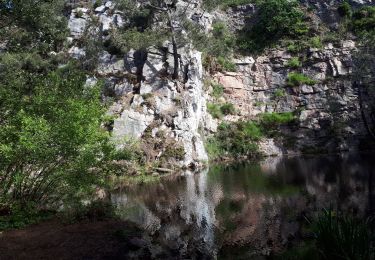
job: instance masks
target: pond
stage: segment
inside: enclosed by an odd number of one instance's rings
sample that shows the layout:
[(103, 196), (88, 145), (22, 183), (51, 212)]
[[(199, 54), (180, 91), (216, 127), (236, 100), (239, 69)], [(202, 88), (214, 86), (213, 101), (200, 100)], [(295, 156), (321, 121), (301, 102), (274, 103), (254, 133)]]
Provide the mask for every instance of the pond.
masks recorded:
[(284, 158), (269, 158), (259, 162), (240, 163), (229, 166), (211, 166), (209, 170), (196, 174), (188, 172), (181, 176), (167, 177), (158, 183), (132, 187), (117, 191), (111, 194), (111, 202), (119, 207), (122, 218), (136, 223), (156, 240), (165, 245), (179, 257), (192, 258), (247, 259), (254, 257), (263, 258), (279, 254), (306, 239), (311, 238), (311, 232), (307, 227), (307, 222), (323, 209), (330, 209), (352, 213), (359, 216), (366, 216), (374, 211), (374, 186), (375, 156), (368, 154), (342, 154), (340, 155)]

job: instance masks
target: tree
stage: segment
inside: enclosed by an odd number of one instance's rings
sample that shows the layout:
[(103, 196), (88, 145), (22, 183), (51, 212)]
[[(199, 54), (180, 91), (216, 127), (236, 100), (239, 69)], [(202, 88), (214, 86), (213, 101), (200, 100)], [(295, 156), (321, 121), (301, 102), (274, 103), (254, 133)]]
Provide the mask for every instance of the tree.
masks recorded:
[(100, 87), (85, 87), (86, 77), (79, 62), (68, 63), (53, 51), (60, 51), (66, 38), (67, 24), (63, 12), (64, 0), (0, 0), (0, 44), (5, 51), (0, 53), (0, 210), (3, 204), (10, 205), (20, 204), (24, 206), (30, 203), (38, 207), (55, 205), (57, 203), (80, 194), (102, 180), (103, 172), (99, 164), (104, 162), (111, 150), (106, 133), (100, 129), (101, 118), (104, 111), (100, 99)]
[(84, 86), (85, 76), (75, 70), (73, 66), (69, 65), (65, 67), (49, 73), (46, 77), (34, 78), (26, 85), (15, 77), (8, 77), (10, 83), (1, 85), (1, 94), (0, 103), (2, 104), (0, 134), (0, 189), (2, 202), (8, 203), (17, 201), (24, 205), (30, 202), (40, 205), (53, 204), (71, 195), (90, 187), (94, 183), (101, 179), (97, 171), (93, 170), (98, 163), (106, 159), (107, 141), (107, 136), (100, 128), (100, 121), (103, 111), (99, 97), (99, 92), (97, 88), (89, 88)]
[(257, 13), (256, 22), (252, 27), (244, 29), (240, 38), (241, 49), (246, 50), (261, 50), (266, 47), (285, 37), (293, 38), (294, 37), (299, 37), (308, 32), (308, 28), (304, 20), (304, 14), (300, 8), (299, 3), (294, 0), (269, 0), (260, 2)]

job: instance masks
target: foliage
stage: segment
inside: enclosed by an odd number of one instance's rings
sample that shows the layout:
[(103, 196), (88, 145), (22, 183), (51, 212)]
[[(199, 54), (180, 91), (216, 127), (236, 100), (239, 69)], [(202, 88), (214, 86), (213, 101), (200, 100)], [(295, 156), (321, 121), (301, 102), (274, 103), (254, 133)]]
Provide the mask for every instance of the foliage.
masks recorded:
[(116, 6), (117, 9), (122, 11), (124, 15), (128, 20), (128, 24), (127, 28), (134, 28), (140, 32), (142, 32), (146, 29), (150, 27), (150, 20), (152, 16), (151, 10), (142, 6), (137, 6), (137, 2), (132, 0), (115, 0)]
[(72, 65), (68, 65), (60, 69), (49, 73), (44, 77), (34, 77), (22, 70), (18, 71), (20, 77), (12, 71), (4, 71), (6, 82), (2, 81), (0, 100), (2, 107), (0, 111), (2, 122), (0, 128), (0, 170), (1, 174), (0, 189), (4, 202), (19, 201), (22, 205), (32, 202), (38, 205), (53, 204), (74, 193), (90, 188), (91, 184), (101, 182), (101, 175), (97, 172), (89, 170), (103, 162), (105, 153), (109, 148), (107, 144), (107, 135), (100, 130), (100, 121), (103, 111), (100, 101), (98, 88), (88, 88), (84, 86), (86, 77)]
[(279, 89), (281, 88), (277, 89), (276, 90), (274, 93), (274, 99), (278, 99), (282, 98), (286, 96), (286, 93), (284, 89)]
[(305, 34), (308, 32), (308, 28), (304, 20), (304, 14), (300, 8), (298, 2), (294, 0), (290, 1), (286, 0), (270, 0), (268, 1), (262, 1), (259, 5), (259, 9), (257, 19), (257, 23), (251, 28), (245, 28), (239, 38), (239, 45), (241, 50), (246, 51), (260, 51), (283, 38), (295, 38)]
[(264, 113), (260, 115), (260, 122), (264, 129), (269, 129), (275, 128), (283, 124), (287, 124), (292, 122), (296, 119), (293, 113), (291, 112), (285, 112), (283, 113)]
[(316, 81), (303, 74), (302, 74), (294, 72), (288, 74), (287, 83), (288, 86), (292, 86), (293, 87), (303, 85), (303, 84), (312, 85), (316, 84)]
[(173, 158), (177, 160), (183, 160), (185, 157), (186, 152), (183, 146), (176, 143), (172, 143), (174, 144), (171, 144), (166, 147), (164, 152), (162, 156), (166, 159), (169, 159)]
[(207, 139), (205, 143), (205, 148), (210, 159), (214, 160), (220, 158), (220, 156), (224, 155), (225, 153), (225, 152), (221, 146), (221, 142), (216, 138), (215, 137), (211, 137)]
[(316, 245), (323, 259), (353, 259), (351, 260), (370, 259), (374, 256), (374, 248), (370, 247), (374, 238), (371, 233), (370, 221), (365, 221), (349, 216), (336, 215), (332, 210), (326, 210), (318, 219), (315, 224)]
[(291, 68), (298, 68), (302, 65), (301, 64), (298, 57), (294, 57), (292, 58), (287, 62), (287, 66)]
[(371, 44), (375, 43), (375, 7), (363, 7), (353, 13), (352, 21), (351, 26), (353, 31), (359, 36), (360, 36), (363, 41), (368, 42)]
[(5, 2), (9, 1), (1, 0), (0, 2), (0, 6), (4, 5), (10, 8), (0, 8), (0, 38), (4, 40), (8, 39), (7, 46), (7, 51), (38, 52), (58, 51), (61, 47), (67, 36), (67, 21), (63, 14), (64, 0), (53, 0), (49, 1), (45, 0), (12, 0), (10, 5)]
[[(207, 35), (203, 30), (204, 29), (186, 20), (184, 23), (184, 27), (185, 27), (188, 33), (188, 37), (192, 40), (193, 44), (199, 51), (203, 52), (206, 62), (205, 67), (208, 69), (217, 70), (232, 71), (236, 71), (235, 65), (227, 59), (231, 56), (236, 42), (234, 34), (230, 32), (228, 28), (225, 23), (221, 22), (215, 22), (213, 25), (213, 29), (211, 34)], [(214, 64), (210, 64), (211, 62), (207, 62), (207, 60), (211, 60)], [(216, 67), (218, 68), (211, 68)]]
[(207, 105), (207, 109), (209, 113), (210, 113), (212, 117), (219, 119), (223, 117), (223, 114), (222, 113), (219, 105), (211, 103), (208, 103)]
[(226, 103), (220, 106), (222, 107), (220, 108), (221, 112), (225, 115), (230, 115), (231, 113), (231, 115), (235, 114), (236, 111), (232, 103)]
[(8, 212), (1, 214), (2, 209), (0, 204), (0, 232), (5, 230), (22, 228), (28, 225), (35, 224), (48, 219), (54, 214), (50, 211), (39, 211), (31, 204), (29, 204), (25, 207), (21, 207), (18, 205), (12, 205), (12, 207), (7, 210)]
[(236, 70), (236, 65), (227, 59), (224, 58), (220, 56), (220, 57), (217, 58), (217, 62), (218, 62), (222, 71), (226, 71), (235, 72)]
[(309, 42), (310, 47), (319, 49), (323, 48), (323, 45), (319, 36), (314, 36), (316, 37), (312, 37)]
[(224, 92), (224, 88), (221, 84), (213, 83), (212, 86), (212, 90), (211, 94), (214, 98), (218, 99), (218, 98), (222, 97), (222, 96)]
[(224, 9), (228, 8), (229, 7), (233, 7), (241, 5), (243, 5), (255, 2), (254, 0), (205, 0), (203, 3), (203, 7), (206, 9), (210, 11), (220, 6), (221, 7)]
[(243, 121), (239, 121), (239, 122), (231, 124), (223, 123), (219, 126), (218, 131), (215, 137), (216, 140), (210, 140), (211, 150), (216, 154), (224, 152), (229, 155), (234, 156), (254, 156), (258, 154), (258, 147), (256, 143), (262, 136), (261, 130), (257, 124), (251, 121), (247, 122)]
[(292, 41), (286, 46), (288, 51), (292, 53), (297, 53), (301, 52), (301, 50), (305, 47), (298, 41)]
[(121, 53), (127, 53), (131, 49), (140, 50), (144, 50), (148, 47), (153, 45), (160, 46), (162, 45), (169, 33), (162, 31), (156, 31), (149, 29), (143, 31), (139, 31), (135, 28), (134, 28), (123, 31), (124, 32), (114, 31), (112, 34), (110, 40), (106, 43), (107, 49), (111, 50), (112, 53), (116, 54), (116, 52)]
[(221, 119), (224, 115), (235, 114), (236, 111), (233, 105), (234, 104), (229, 103), (219, 104), (208, 103), (207, 106), (208, 111), (214, 118)]
[(350, 17), (352, 13), (352, 9), (348, 1), (345, 1), (339, 5), (338, 9), (337, 9), (340, 16), (343, 17)]

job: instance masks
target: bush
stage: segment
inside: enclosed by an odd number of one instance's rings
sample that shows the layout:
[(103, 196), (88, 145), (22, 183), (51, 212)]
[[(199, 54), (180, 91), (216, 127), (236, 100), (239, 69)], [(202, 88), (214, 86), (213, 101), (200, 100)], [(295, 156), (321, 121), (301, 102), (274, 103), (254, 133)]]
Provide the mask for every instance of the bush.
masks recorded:
[(284, 89), (277, 89), (274, 93), (273, 97), (275, 98), (273, 99), (278, 99), (282, 98), (286, 96), (286, 93)]
[(226, 103), (221, 105), (209, 103), (207, 106), (208, 111), (213, 117), (217, 119), (221, 119), (223, 116), (224, 115), (235, 114), (235, 109), (232, 103)]
[(294, 41), (290, 42), (287, 46), (287, 50), (292, 53), (297, 53), (301, 52), (304, 47), (302, 43), (298, 41)]
[(186, 20), (183, 25), (188, 33), (188, 38), (192, 40), (193, 44), (199, 51), (203, 52), (205, 56), (218, 57), (223, 57), (224, 60), (231, 55), (235, 46), (236, 41), (235, 36), (232, 32), (230, 32), (226, 24), (222, 22), (215, 22), (213, 25), (213, 29), (211, 34), (202, 33), (203, 29), (195, 24), (190, 22)]
[(260, 115), (260, 121), (262, 126), (266, 129), (274, 128), (280, 125), (289, 123), (294, 121), (295, 119), (295, 117), (293, 113), (291, 112), (286, 112), (282, 113), (265, 113)]
[(223, 116), (222, 112), (219, 105), (210, 103), (207, 104), (207, 108), (208, 112), (212, 115), (211, 116), (217, 119), (221, 119)]
[(127, 53), (131, 49), (139, 50), (143, 50), (150, 46), (154, 45), (161, 46), (164, 40), (167, 38), (168, 34), (167, 32), (158, 31), (154, 31), (149, 29), (142, 31), (138, 31), (136, 27), (122, 32), (114, 31), (111, 36), (110, 40), (106, 42), (106, 46), (108, 50), (114, 50), (120, 53)]
[(210, 159), (213, 160), (217, 159), (225, 154), (225, 150), (224, 152), (221, 146), (221, 143), (217, 138), (213, 137), (210, 138), (208, 138), (205, 143), (205, 148)]
[(319, 36), (315, 36), (317, 37), (312, 37), (309, 42), (309, 44), (312, 48), (316, 48), (319, 49), (323, 48), (323, 45)]
[(267, 1), (262, 1), (259, 5), (259, 9), (257, 19), (257, 23), (251, 28), (246, 28), (240, 36), (239, 39), (239, 47), (244, 51), (260, 51), (276, 42), (282, 38), (295, 38), (305, 34), (308, 32), (308, 27), (304, 21), (305, 17), (304, 14), (300, 8), (298, 2), (294, 0), (291, 1), (287, 0), (269, 0)]
[(263, 135), (261, 130), (259, 126), (255, 122), (249, 121), (240, 121), (235, 123), (229, 124), (224, 123), (219, 126), (218, 131), (216, 138), (220, 141), (220, 149), (232, 156), (254, 156), (258, 154), (258, 146), (256, 142), (260, 140)]
[(352, 28), (355, 33), (360, 36), (365, 37), (371, 37), (373, 38), (375, 34), (375, 7), (363, 7), (356, 11), (353, 15), (352, 24)]
[(305, 75), (298, 73), (293, 72), (293, 73), (288, 74), (287, 83), (288, 86), (293, 86), (291, 87), (299, 86), (305, 84), (309, 85), (313, 85), (317, 83), (316, 81), (312, 79)]
[(344, 2), (340, 4), (337, 10), (340, 16), (343, 17), (350, 17), (352, 13), (352, 9), (350, 5), (347, 1), (344, 1)]
[(233, 105), (234, 104), (228, 103), (224, 103), (226, 104), (221, 105), (220, 109), (222, 113), (222, 114), (227, 115), (231, 114), (231, 115), (235, 114), (235, 109)]
[(373, 241), (371, 230), (370, 222), (362, 220), (349, 216), (341, 216), (336, 214), (330, 210), (321, 214), (315, 224), (314, 231), (316, 238), (316, 245), (323, 259), (349, 259), (354, 260), (373, 259), (374, 253), (374, 249), (371, 244)]
[(173, 158), (177, 160), (183, 160), (185, 157), (186, 152), (185, 151), (184, 147), (181, 145), (176, 144), (178, 143), (174, 143), (172, 144), (167, 146), (162, 156), (164, 158), (168, 159)]
[(287, 66), (291, 68), (298, 68), (302, 65), (301, 64), (298, 57), (294, 57), (292, 58), (287, 62)]
[(19, 205), (15, 204), (10, 207), (5, 214), (2, 212), (2, 206), (0, 203), (0, 232), (5, 230), (22, 228), (29, 225), (38, 223), (45, 220), (49, 219), (53, 216), (53, 212), (49, 211), (38, 211), (35, 206), (31, 204), (23, 205)]
[(221, 7), (222, 9), (226, 9), (230, 7), (237, 7), (235, 6), (243, 5), (256, 2), (253, 0), (204, 0), (203, 3), (203, 7), (209, 11), (211, 11), (214, 9), (218, 7)]
[(224, 88), (221, 84), (217, 84), (215, 83), (213, 84), (212, 85), (212, 90), (211, 94), (214, 98), (218, 99), (218, 98), (222, 97), (222, 96), (224, 92)]
[(227, 59), (223, 57), (222, 58), (221, 56), (217, 58), (217, 62), (218, 62), (220, 66), (222, 71), (227, 71), (234, 72), (238, 69), (236, 69), (236, 65)]

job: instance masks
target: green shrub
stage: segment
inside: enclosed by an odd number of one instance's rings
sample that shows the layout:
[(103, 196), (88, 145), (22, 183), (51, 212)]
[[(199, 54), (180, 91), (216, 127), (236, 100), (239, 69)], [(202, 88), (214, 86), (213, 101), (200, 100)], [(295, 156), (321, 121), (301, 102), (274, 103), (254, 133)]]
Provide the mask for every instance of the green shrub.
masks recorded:
[[(7, 209), (3, 209), (0, 203), (0, 232), (1, 231), (12, 229), (16, 229), (25, 227), (29, 225), (35, 224), (48, 219), (53, 216), (54, 212), (50, 211), (41, 211), (36, 209), (35, 205), (30, 203), (26, 205), (19, 205), (15, 204)], [(1, 211), (7, 211), (5, 214)]]
[(221, 84), (217, 84), (215, 83), (213, 84), (212, 85), (212, 90), (211, 94), (214, 98), (218, 99), (218, 98), (222, 97), (222, 96), (224, 92), (224, 88)]
[(239, 36), (239, 45), (242, 50), (246, 52), (253, 51), (261, 51), (266, 47), (270, 46), (282, 38), (296, 38), (307, 33), (309, 29), (304, 21), (305, 17), (303, 12), (300, 7), (298, 1), (292, 0), (293, 1), (285, 0), (270, 0), (266, 1), (262, 1), (259, 5), (259, 8), (257, 16), (257, 22), (253, 27), (245, 29)]
[(314, 36), (316, 37), (312, 37), (309, 41), (309, 43), (310, 47), (319, 49), (323, 48), (323, 45), (319, 36)]
[(143, 50), (152, 45), (161, 46), (163, 42), (167, 38), (169, 34), (164, 31), (156, 31), (148, 29), (144, 30), (145, 31), (140, 31), (136, 28), (132, 28), (124, 31), (123, 32), (115, 31), (111, 34), (111, 38), (106, 42), (105, 46), (108, 50), (114, 54), (123, 53), (127, 53), (131, 49), (139, 50)]
[(352, 13), (352, 9), (349, 3), (347, 2), (349, 1), (344, 1), (344, 2), (340, 4), (337, 10), (340, 16), (343, 17), (350, 17)]
[(294, 41), (290, 42), (287, 46), (287, 50), (292, 53), (297, 53), (301, 52), (304, 47), (303, 44), (302, 44), (298, 41)]
[(213, 160), (214, 160), (225, 154), (225, 150), (224, 152), (221, 146), (221, 143), (217, 138), (213, 137), (210, 138), (208, 138), (205, 143), (205, 148), (210, 159)]
[(204, 53), (204, 56), (218, 57), (222, 57), (226, 58), (231, 55), (235, 46), (236, 41), (235, 36), (228, 28), (226, 24), (222, 22), (215, 22), (213, 25), (213, 29), (211, 34), (205, 34), (203, 28), (187, 20), (185, 20), (183, 25), (188, 33), (188, 38), (192, 40), (194, 46), (200, 51)]
[(298, 68), (302, 65), (301, 64), (298, 57), (294, 57), (292, 58), (287, 62), (287, 66), (291, 68)]
[(221, 104), (223, 105), (209, 103), (208, 105), (207, 103), (207, 109), (208, 111), (214, 118), (221, 119), (224, 115), (235, 114), (235, 111), (236, 112), (234, 107), (233, 104), (229, 103)]
[(222, 70), (225, 71), (235, 72), (237, 69), (236, 70), (236, 65), (227, 59), (223, 57), (221, 57), (221, 56), (217, 58), (217, 61), (221, 67)]
[(282, 113), (264, 113), (260, 115), (260, 119), (261, 125), (267, 129), (274, 128), (280, 125), (289, 123), (294, 121), (295, 119), (295, 117), (293, 113), (291, 112), (286, 112)]
[(274, 95), (274, 99), (279, 99), (286, 96), (286, 94), (285, 89), (279, 88), (281, 89), (278, 89), (275, 91), (273, 97)]
[(179, 160), (183, 160), (185, 157), (186, 152), (183, 146), (176, 143), (174, 143), (172, 144), (167, 146), (164, 151), (162, 157), (166, 159), (175, 158), (173, 159)]
[(229, 103), (224, 103), (226, 104), (221, 105), (220, 109), (222, 113), (222, 114), (227, 115), (231, 114), (232, 115), (236, 113), (234, 112), (236, 112), (234, 107), (233, 104)]
[(221, 119), (223, 116), (222, 112), (219, 105), (210, 103), (207, 104), (207, 108), (208, 112), (212, 115), (211, 116), (217, 119)]
[(260, 140), (263, 135), (261, 130), (259, 126), (255, 122), (249, 121), (240, 121), (235, 123), (229, 124), (224, 123), (220, 125), (218, 129), (217, 138), (221, 143), (221, 148), (229, 154), (233, 156), (252, 156), (258, 154), (258, 146), (256, 142)]
[(317, 83), (316, 81), (303, 74), (298, 73), (294, 72), (289, 74), (288, 73), (287, 84), (289, 86), (299, 86), (305, 84), (309, 85), (313, 85)]
[(126, 138), (128, 139), (122, 140), (121, 139), (122, 147), (123, 148), (112, 151), (111, 155), (110, 156), (111, 160), (120, 161), (120, 160), (131, 161), (135, 161), (139, 162), (143, 159), (142, 158), (144, 155), (141, 149), (139, 141)]
[(254, 0), (204, 0), (203, 3), (203, 7), (206, 9), (210, 11), (218, 7), (220, 7), (224, 9), (226, 9), (230, 7), (233, 7), (241, 5), (249, 4), (254, 2)]
[(353, 30), (355, 33), (363, 38), (365, 37), (374, 39), (375, 35), (375, 7), (363, 7), (354, 12), (351, 25)]
[(94, 9), (102, 5), (102, 0), (96, 0), (93, 5), (93, 7)]
[(341, 216), (330, 210), (325, 210), (318, 218), (315, 224), (314, 231), (316, 238), (316, 245), (323, 259), (349, 259), (354, 260), (373, 259), (374, 253), (374, 248), (371, 244), (373, 241), (371, 223), (368, 221), (361, 220), (350, 216)]

